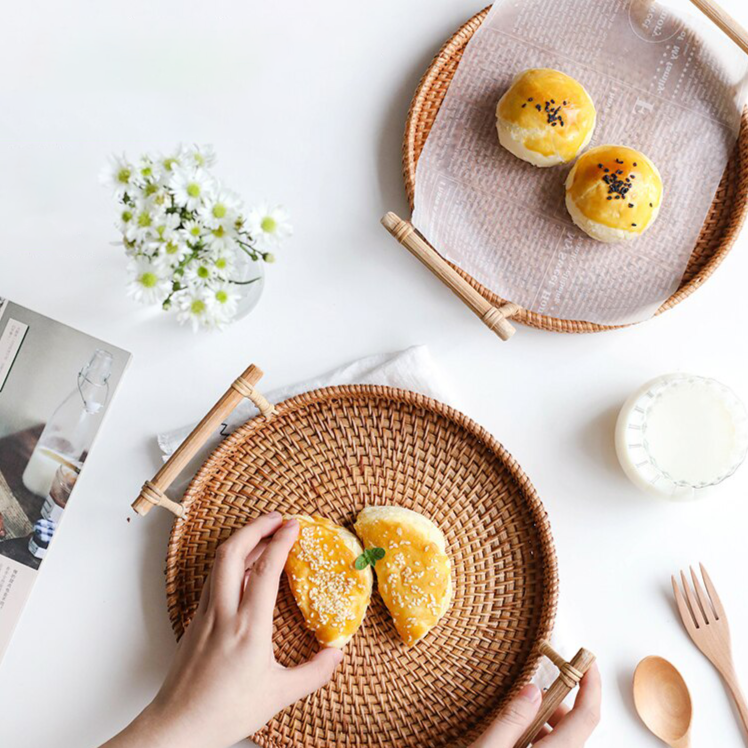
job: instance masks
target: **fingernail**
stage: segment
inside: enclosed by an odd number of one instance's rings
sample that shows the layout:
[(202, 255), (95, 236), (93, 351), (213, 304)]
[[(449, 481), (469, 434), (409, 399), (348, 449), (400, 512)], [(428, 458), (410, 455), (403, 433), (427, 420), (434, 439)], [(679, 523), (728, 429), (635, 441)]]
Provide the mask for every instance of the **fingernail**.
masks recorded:
[(527, 684), (529, 685), (524, 686), (520, 692), (519, 697), (528, 701), (534, 704), (541, 700), (541, 694), (539, 689), (535, 686), (531, 684)]
[(291, 519), (287, 521), (286, 521), (284, 525), (284, 528), (288, 529), (296, 527), (298, 525), (298, 521), (295, 519)]
[(269, 512), (267, 515), (268, 518), (272, 518), (274, 519), (281, 516), (280, 512), (276, 510), (276, 511)]
[(330, 648), (330, 649), (333, 653), (335, 661), (336, 659), (336, 664), (339, 664), (344, 658), (344, 654), (342, 650), (335, 648)]

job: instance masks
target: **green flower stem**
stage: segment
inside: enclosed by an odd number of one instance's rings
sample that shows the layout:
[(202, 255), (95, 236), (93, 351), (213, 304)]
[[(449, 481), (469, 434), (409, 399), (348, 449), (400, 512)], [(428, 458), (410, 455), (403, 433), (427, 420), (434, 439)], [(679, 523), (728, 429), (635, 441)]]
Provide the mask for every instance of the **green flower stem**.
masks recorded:
[(256, 282), (260, 280), (261, 279), (258, 275), (258, 277), (247, 281), (242, 281), (230, 280), (229, 282), (236, 285), (248, 285)]

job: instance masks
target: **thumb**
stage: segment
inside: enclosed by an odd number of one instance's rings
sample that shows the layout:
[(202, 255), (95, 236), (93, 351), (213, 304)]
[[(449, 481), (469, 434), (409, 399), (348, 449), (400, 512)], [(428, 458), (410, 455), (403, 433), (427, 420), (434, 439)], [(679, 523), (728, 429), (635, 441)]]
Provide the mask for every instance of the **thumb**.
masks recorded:
[(486, 731), (473, 746), (482, 748), (511, 748), (531, 723), (537, 712), (542, 700), (541, 693), (537, 687), (531, 684), (524, 687), (517, 696), (504, 707), (499, 715)]
[(307, 662), (287, 670), (287, 692), (290, 700), (295, 701), (309, 695), (329, 682), (336, 668), (344, 658), (343, 652), (336, 648), (324, 648), (318, 652)]

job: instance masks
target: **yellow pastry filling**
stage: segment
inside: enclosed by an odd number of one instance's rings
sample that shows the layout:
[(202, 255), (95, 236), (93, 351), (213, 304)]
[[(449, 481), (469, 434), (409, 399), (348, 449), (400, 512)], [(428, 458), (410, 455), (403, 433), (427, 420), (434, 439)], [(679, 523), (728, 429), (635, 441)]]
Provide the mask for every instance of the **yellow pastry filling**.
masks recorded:
[(626, 230), (637, 234), (642, 233), (656, 216), (662, 199), (663, 189), (661, 177), (655, 165), (642, 152), (623, 146), (607, 145), (591, 149), (578, 159), (570, 176), (567, 193), (581, 213), (588, 219), (612, 228)]
[(559, 155), (565, 162), (572, 160), (583, 146), (595, 124), (596, 112), (592, 100), (582, 85), (568, 75), (552, 69), (530, 69), (520, 75), (501, 99), (497, 108), (497, 117), (525, 131), (523, 142), (527, 149), (545, 156)]
[(289, 555), (285, 569), (293, 595), (305, 619), (308, 628), (313, 631), (319, 643), (325, 646), (333, 644), (338, 640), (353, 635), (361, 624), (369, 602), (370, 588), (368, 572), (358, 571), (353, 566), (358, 555), (340, 538), (338, 525), (322, 517), (297, 517), (300, 527), (299, 536)]
[(396, 629), (406, 645), (412, 646), (432, 628), (445, 613), (451, 594), (451, 565), (449, 557), (422, 533), (396, 522), (382, 519), (366, 523), (365, 528), (356, 527), (366, 549), (378, 547), (385, 550), (384, 558), (376, 562), (375, 571), (377, 576), (379, 592), (392, 616)]

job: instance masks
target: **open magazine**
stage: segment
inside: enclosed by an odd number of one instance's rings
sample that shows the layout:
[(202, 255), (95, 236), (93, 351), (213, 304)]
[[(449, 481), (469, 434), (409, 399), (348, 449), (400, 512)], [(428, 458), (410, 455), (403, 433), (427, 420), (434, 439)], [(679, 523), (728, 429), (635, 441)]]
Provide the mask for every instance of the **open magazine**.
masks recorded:
[(131, 357), (127, 352), (6, 300), (0, 299), (0, 659), (4, 652), (42, 564), (59, 529), (64, 512), (113, 396)]

